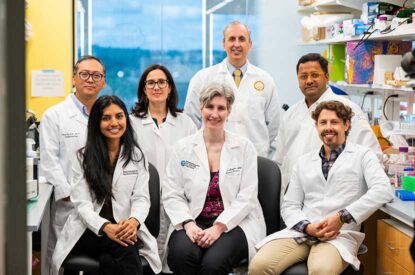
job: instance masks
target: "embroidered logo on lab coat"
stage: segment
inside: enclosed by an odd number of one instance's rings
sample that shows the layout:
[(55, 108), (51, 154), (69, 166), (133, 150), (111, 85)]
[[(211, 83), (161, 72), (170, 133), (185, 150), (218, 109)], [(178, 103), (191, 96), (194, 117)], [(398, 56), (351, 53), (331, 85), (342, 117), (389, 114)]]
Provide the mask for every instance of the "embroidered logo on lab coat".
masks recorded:
[(72, 132), (65, 132), (67, 133), (62, 133), (62, 136), (66, 138), (76, 138), (80, 136), (80, 133)]
[(230, 168), (226, 170), (226, 175), (236, 175), (241, 173), (242, 169), (242, 167), (240, 166), (238, 167)]
[(192, 163), (192, 162), (185, 160), (183, 160), (180, 162), (181, 166), (186, 167), (191, 169), (195, 169), (199, 167), (200, 167), (200, 165)]
[(123, 175), (133, 175), (138, 174), (138, 170), (124, 170), (123, 173)]
[(262, 81), (257, 81), (254, 83), (254, 87), (258, 92), (262, 92), (264, 89), (264, 82)]

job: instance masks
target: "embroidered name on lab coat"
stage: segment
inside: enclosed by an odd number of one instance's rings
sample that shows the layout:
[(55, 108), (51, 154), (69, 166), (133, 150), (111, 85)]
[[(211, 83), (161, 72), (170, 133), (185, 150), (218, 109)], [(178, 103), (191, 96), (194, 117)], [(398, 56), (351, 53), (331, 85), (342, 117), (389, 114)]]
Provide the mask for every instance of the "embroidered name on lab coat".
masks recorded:
[(128, 170), (130, 171), (124, 170), (123, 173), (123, 175), (131, 175), (138, 174), (138, 170)]
[(227, 169), (226, 171), (226, 175), (229, 175), (240, 174), (242, 170), (242, 169), (241, 165), (240, 167), (236, 167)]
[(68, 132), (66, 133), (62, 133), (62, 136), (66, 138), (75, 138), (79, 137), (80, 133)]
[(183, 160), (180, 162), (181, 166), (186, 167), (192, 169), (196, 169), (201, 166), (199, 165), (186, 160)]

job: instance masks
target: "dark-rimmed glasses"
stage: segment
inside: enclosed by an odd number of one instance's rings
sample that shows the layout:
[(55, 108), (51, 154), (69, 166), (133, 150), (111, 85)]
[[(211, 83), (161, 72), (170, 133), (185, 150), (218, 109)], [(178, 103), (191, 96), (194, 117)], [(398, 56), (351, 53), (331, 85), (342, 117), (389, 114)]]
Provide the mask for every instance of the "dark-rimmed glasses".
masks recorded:
[(160, 79), (157, 81), (151, 80), (145, 81), (145, 86), (150, 89), (154, 89), (156, 84), (157, 84), (160, 89), (167, 87), (167, 85), (169, 82), (169, 81), (164, 79)]
[(90, 73), (86, 71), (82, 71), (78, 73), (78, 74), (80, 78), (81, 79), (85, 81), (89, 79), (91, 77), (94, 82), (98, 82), (102, 80), (104, 77), (104, 75), (98, 72), (96, 72)]

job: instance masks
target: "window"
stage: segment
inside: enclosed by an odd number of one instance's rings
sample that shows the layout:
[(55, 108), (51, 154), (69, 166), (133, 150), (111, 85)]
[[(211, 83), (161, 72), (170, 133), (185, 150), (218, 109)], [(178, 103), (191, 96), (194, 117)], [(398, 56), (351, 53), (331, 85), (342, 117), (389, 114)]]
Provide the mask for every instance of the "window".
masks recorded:
[(191, 0), (143, 0), (139, 1), (119, 0), (96, 1), (88, 0), (76, 0), (76, 35), (75, 40), (77, 57), (87, 54), (93, 54), (102, 59), (107, 69), (106, 79), (108, 84), (102, 93), (116, 95), (123, 99), (129, 109), (133, 106), (136, 99), (138, 82), (143, 71), (151, 64), (158, 63), (166, 66), (171, 72), (176, 83), (179, 95), (179, 107), (183, 107), (189, 83), (194, 74), (204, 66), (218, 63), (226, 56), (221, 45), (223, 27), (229, 22), (238, 19), (244, 21), (247, 15), (252, 23), (252, 15), (248, 15), (244, 12), (238, 15), (230, 15), (232, 9), (227, 2), (234, 3), (240, 2), (246, 4), (247, 0), (239, 1), (223, 1), (229, 9), (216, 9), (215, 18), (212, 22), (215, 28), (213, 33), (210, 37), (214, 40), (214, 47), (208, 51), (212, 63), (204, 63), (206, 49), (203, 42), (204, 29), (203, 7), (214, 6), (211, 2), (221, 2), (204, 0), (199, 1)]

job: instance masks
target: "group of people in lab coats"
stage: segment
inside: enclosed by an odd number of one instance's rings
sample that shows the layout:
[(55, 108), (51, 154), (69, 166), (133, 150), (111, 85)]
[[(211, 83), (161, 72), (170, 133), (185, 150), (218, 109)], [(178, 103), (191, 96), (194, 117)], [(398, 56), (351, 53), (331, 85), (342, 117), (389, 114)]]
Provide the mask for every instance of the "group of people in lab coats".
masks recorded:
[[(277, 242), (280, 238), (314, 237), (315, 243), (328, 243), (331, 249), (339, 250), (336, 269), (340, 272), (349, 264), (358, 269), (359, 263), (355, 255), (364, 235), (358, 231), (361, 223), (382, 204), (390, 200), (388, 184), (375, 153), (380, 152), (376, 139), (360, 108), (347, 99), (336, 95), (328, 87), (327, 61), (318, 54), (309, 54), (302, 57), (297, 64), (298, 85), (306, 98), (288, 110), (281, 120), (281, 107), (275, 85), (270, 75), (250, 63), (247, 58), (252, 43), (248, 27), (241, 22), (232, 22), (224, 28), (223, 47), (228, 56), (221, 63), (199, 71), (190, 81), (184, 112), (177, 107), (178, 95), (173, 77), (167, 68), (157, 64), (149, 66), (143, 73), (138, 83), (137, 100), (130, 116), (122, 100), (115, 96), (97, 96), (105, 85), (105, 65), (97, 57), (87, 56), (78, 60), (74, 67), (73, 80), (75, 91), (63, 102), (49, 108), (41, 120), (40, 134), (41, 172), (55, 188), (52, 212), (53, 231), (47, 248), (51, 274), (57, 274), (65, 259), (72, 253), (85, 253), (100, 261), (100, 274), (143, 274), (139, 255), (146, 258), (155, 274), (162, 272), (178, 274), (227, 274), (244, 259), (251, 261), (250, 274), (278, 274), (295, 261), (283, 266), (279, 265), (280, 259), (270, 257), (281, 244)], [(276, 161), (282, 171), (282, 214), (288, 229), (266, 237), (265, 222), (258, 199), (257, 155), (268, 157), (271, 143), (277, 141)], [(334, 138), (336, 146), (343, 146), (342, 156), (350, 153), (347, 159), (340, 157), (324, 181), (320, 161), (315, 163), (315, 154), (310, 153), (307, 159), (302, 155), (329, 147), (317, 127), (320, 115), (328, 110), (337, 117), (337, 124), (345, 127), (332, 132), (329, 144)], [(144, 223), (149, 209), (148, 162), (155, 166), (160, 176), (161, 190), (160, 233), (156, 240), (148, 231)], [(357, 176), (344, 184), (331, 174), (349, 172), (348, 168)], [(325, 218), (328, 222), (315, 225), (316, 230), (330, 230), (330, 239), (323, 233), (308, 233), (309, 229)], [(315, 116), (320, 102), (333, 101), (340, 103), (321, 109)], [(354, 188), (347, 199), (335, 198), (343, 187), (348, 195), (349, 188)], [(343, 226), (333, 228), (332, 224), (342, 219), (340, 214), (349, 217)], [(346, 108), (349, 117), (339, 119), (338, 108)], [(310, 197), (307, 192), (316, 193), (321, 189), (320, 196)], [(301, 232), (292, 228), (302, 223)], [(308, 259), (306, 253), (296, 261)], [(337, 140), (343, 129), (344, 139)], [(326, 183), (336, 186), (327, 189)]]

